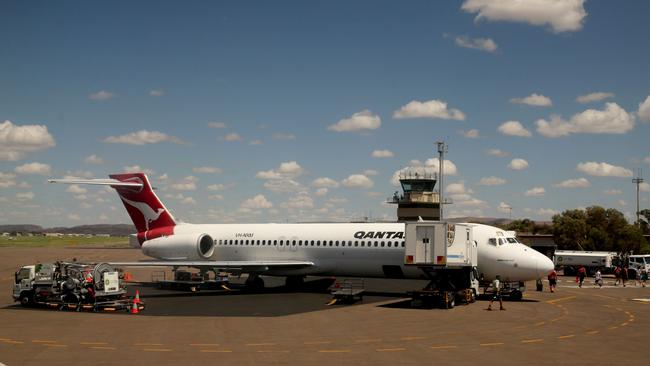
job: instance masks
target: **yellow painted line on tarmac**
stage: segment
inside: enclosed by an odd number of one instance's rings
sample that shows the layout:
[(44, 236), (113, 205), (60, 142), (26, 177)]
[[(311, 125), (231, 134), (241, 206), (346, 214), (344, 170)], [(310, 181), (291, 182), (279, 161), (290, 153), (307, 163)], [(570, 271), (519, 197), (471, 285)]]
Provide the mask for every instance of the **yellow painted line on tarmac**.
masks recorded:
[(567, 339), (575, 337), (575, 335), (573, 334), (569, 334), (571, 335), (567, 335), (556, 337), (559, 339)]
[(308, 345), (313, 345), (326, 344), (330, 344), (333, 342), (331, 341), (306, 341), (308, 342), (303, 342), (303, 344)]
[(584, 334), (593, 335), (599, 333), (599, 331), (597, 330), (591, 330), (593, 331), (589, 331)]
[(628, 322), (624, 322), (619, 325), (622, 327), (629, 325), (628, 324)]
[(248, 346), (273, 346), (277, 344), (275, 343), (249, 343), (245, 345)]
[(80, 342), (81, 345), (97, 346), (108, 345), (108, 343), (106, 342)]
[(2, 342), (5, 342), (3, 343), (14, 344), (24, 344), (24, 342), (23, 341), (7, 340)]
[(361, 339), (359, 340), (355, 340), (355, 343), (365, 343), (380, 342), (383, 340), (381, 339)]
[(90, 349), (101, 350), (115, 350), (118, 348), (113, 347), (101, 346), (91, 346)]
[(500, 346), (505, 344), (501, 342), (495, 342), (493, 343), (482, 343), (479, 345), (483, 347), (496, 346)]
[(138, 346), (163, 346), (163, 344), (161, 343), (136, 343), (133, 345)]
[(291, 351), (287, 350), (258, 350), (257, 353), (288, 353)]
[(0, 341), (9, 341), (13, 339), (10, 338), (0, 338)]
[(612, 326), (607, 328), (610, 330), (614, 330), (618, 328), (618, 326)]
[(535, 323), (535, 326), (540, 326), (546, 324), (546, 322), (544, 321), (540, 321), (542, 322)]
[(438, 346), (432, 346), (429, 348), (434, 349), (453, 349), (458, 348), (458, 346), (450, 345), (442, 345)]
[(172, 349), (160, 348), (144, 348), (146, 349), (142, 349), (142, 351), (151, 352), (169, 352), (173, 351)]
[(348, 353), (352, 351), (348, 349), (330, 349), (328, 350), (318, 350), (319, 353)]
[(200, 350), (200, 352), (205, 353), (232, 353), (232, 350), (225, 349), (217, 350), (207, 349), (203, 349), (205, 350)]
[(30, 342), (35, 343), (43, 343), (41, 344), (50, 343), (57, 343), (57, 341), (51, 340), (33, 340)]
[(196, 347), (204, 347), (219, 346), (219, 344), (200, 343), (199, 343), (193, 343), (188, 345)]
[(409, 336), (407, 337), (402, 337), (401, 340), (408, 341), (413, 340), (417, 340), (426, 339), (426, 337), (422, 336)]
[(567, 300), (575, 298), (577, 296), (567, 296), (569, 297), (558, 298), (560, 299), (547, 300), (546, 303), (553, 304), (557, 303), (558, 302)]
[(558, 318), (554, 318), (549, 321), (554, 322), (561, 320), (563, 318), (561, 317), (556, 317)]
[(406, 351), (406, 348), (383, 348), (379, 349), (376, 349), (377, 352), (395, 352)]
[(545, 340), (543, 339), (540, 338), (536, 339), (525, 339), (521, 340), (521, 343), (537, 343), (542, 342)]
[(46, 343), (41, 344), (44, 346), (51, 347), (58, 347), (62, 348), (64, 347), (68, 347), (67, 345), (63, 344), (56, 344)]

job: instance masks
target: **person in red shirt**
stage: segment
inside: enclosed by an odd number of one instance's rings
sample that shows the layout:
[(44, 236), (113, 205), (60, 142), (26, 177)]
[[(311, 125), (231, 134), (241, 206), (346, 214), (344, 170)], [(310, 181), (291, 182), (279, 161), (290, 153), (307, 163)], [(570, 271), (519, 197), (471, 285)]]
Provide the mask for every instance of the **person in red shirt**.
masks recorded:
[(554, 269), (548, 274), (548, 278), (550, 291), (552, 293), (555, 291), (557, 282), (557, 273)]
[(578, 272), (579, 280), (579, 287), (582, 287), (584, 280), (586, 276), (586, 270), (584, 266), (581, 266)]

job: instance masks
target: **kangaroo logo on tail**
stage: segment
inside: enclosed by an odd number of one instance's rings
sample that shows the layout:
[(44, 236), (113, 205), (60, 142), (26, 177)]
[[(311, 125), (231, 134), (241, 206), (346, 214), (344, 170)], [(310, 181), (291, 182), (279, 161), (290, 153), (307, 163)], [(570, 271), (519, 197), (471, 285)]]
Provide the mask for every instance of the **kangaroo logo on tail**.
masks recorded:
[(143, 216), (145, 221), (146, 230), (149, 231), (149, 224), (157, 220), (160, 216), (166, 209), (160, 208), (156, 211), (155, 211), (147, 204), (143, 202), (138, 202), (132, 201), (121, 196), (120, 197), (122, 200), (130, 205), (135, 208), (138, 209)]

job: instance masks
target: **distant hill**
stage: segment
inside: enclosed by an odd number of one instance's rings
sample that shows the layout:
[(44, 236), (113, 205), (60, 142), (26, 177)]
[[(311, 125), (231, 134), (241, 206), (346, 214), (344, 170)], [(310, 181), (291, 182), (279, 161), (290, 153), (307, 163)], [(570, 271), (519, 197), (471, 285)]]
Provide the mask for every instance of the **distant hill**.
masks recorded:
[(114, 236), (125, 236), (136, 233), (136, 230), (134, 226), (130, 224), (107, 224), (85, 225), (70, 227), (64, 227), (44, 228), (37, 225), (23, 224), (21, 225), (0, 225), (0, 232), (40, 233), (47, 232), (54, 232), (66, 234), (90, 234), (94, 235), (99, 234), (108, 234)]

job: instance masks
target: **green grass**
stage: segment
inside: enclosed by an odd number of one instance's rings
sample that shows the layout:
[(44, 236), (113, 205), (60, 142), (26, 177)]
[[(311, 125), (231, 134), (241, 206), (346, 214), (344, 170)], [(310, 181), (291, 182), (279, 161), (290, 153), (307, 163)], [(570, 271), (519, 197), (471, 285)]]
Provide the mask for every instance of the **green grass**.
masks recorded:
[(6, 237), (2, 236), (0, 239), (0, 248), (7, 247), (19, 248), (22, 247), (59, 247), (90, 246), (119, 248), (129, 248), (129, 242), (128, 237), (84, 237), (68, 236), (56, 237), (30, 236)]

